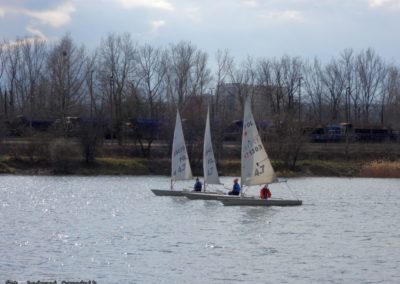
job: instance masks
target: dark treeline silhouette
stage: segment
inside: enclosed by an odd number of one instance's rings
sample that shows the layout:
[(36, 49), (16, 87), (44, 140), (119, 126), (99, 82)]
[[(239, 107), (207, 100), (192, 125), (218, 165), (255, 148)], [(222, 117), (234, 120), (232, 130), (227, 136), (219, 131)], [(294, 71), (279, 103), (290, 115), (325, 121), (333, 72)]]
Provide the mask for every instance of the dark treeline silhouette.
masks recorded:
[(0, 44), (0, 103), (1, 135), (30, 137), (36, 135), (57, 138), (57, 143), (72, 136), (79, 138), (86, 162), (94, 161), (97, 146), (105, 137), (120, 146), (130, 140), (140, 147), (142, 155), (150, 158), (153, 142), (158, 139), (171, 145), (176, 108), (180, 110), (184, 123), (184, 129), (192, 163), (199, 164), (201, 159), (201, 148), (207, 106), (210, 107), (214, 143), (218, 161), (223, 157), (223, 145), (229, 130), (235, 122), (241, 120), (245, 95), (252, 97), (254, 118), (265, 126), (260, 131), (271, 144), (272, 156), (283, 161), (286, 167), (294, 167), (304, 141), (304, 129), (313, 129), (330, 124), (345, 122), (349, 125), (365, 129), (381, 127), (399, 129), (400, 97), (400, 67), (385, 61), (371, 48), (357, 52), (351, 49), (344, 50), (329, 62), (324, 64), (317, 58), (311, 60), (285, 55), (280, 58), (257, 58), (250, 56), (242, 62), (237, 62), (227, 50), (220, 50), (212, 57), (189, 42), (173, 43), (166, 47), (159, 47), (135, 42), (129, 34), (109, 34), (92, 53), (83, 46), (78, 46), (68, 34), (53, 44), (37, 38), (26, 38), (13, 40), (3, 40)]

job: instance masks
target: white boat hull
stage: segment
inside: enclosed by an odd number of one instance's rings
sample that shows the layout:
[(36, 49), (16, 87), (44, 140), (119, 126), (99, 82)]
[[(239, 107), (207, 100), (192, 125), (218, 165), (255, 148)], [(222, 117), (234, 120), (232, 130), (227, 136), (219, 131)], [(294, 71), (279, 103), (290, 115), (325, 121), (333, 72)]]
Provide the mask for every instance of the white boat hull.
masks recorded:
[(252, 197), (238, 197), (234, 198), (230, 197), (230, 198), (221, 197), (217, 199), (222, 202), (224, 206), (279, 206), (298, 206), (302, 205), (302, 201), (300, 200), (296, 200), (274, 199), (263, 199)]
[(185, 192), (183, 195), (189, 199), (194, 200), (218, 200), (218, 198), (222, 197), (226, 197), (227, 195), (221, 193), (211, 192)]
[(157, 196), (184, 196), (185, 191), (172, 190), (156, 189), (151, 189), (152, 192)]

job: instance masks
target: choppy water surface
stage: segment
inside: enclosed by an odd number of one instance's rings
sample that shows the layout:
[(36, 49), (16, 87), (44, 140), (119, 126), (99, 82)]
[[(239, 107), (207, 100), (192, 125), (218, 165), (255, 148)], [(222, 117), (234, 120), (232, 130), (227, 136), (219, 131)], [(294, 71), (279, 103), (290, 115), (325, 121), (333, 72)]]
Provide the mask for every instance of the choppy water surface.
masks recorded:
[[(290, 208), (226, 207), (215, 201), (190, 201), (182, 197), (155, 197), (149, 188), (162, 188), (169, 185), (169, 179), (165, 177), (34, 177), (0, 176), (0, 284), (7, 280), (28, 281), (60, 281), (94, 280), (98, 283), (359, 283), (400, 283), (400, 179), (363, 179), (317, 178), (288, 179), (288, 183), (294, 194), (303, 200), (303, 206)], [(272, 187), (273, 196), (284, 196), (290, 193), (283, 183)], [(230, 185), (232, 178), (224, 178), (225, 182)]]

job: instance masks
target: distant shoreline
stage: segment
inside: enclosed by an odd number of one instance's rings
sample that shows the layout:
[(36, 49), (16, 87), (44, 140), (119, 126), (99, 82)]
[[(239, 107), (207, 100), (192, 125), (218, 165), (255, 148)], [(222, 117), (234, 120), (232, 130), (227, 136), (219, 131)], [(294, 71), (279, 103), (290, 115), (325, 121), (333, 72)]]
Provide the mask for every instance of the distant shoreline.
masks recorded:
[[(63, 164), (59, 164), (55, 165), (50, 163), (33, 161), (23, 159), (15, 160), (3, 157), (0, 161), (0, 174), (29, 175), (81, 175), (85, 176), (106, 175), (130, 175), (134, 176), (139, 175), (159, 175), (170, 176), (170, 161), (166, 159), (118, 158), (98, 158), (95, 163), (89, 164), (79, 161), (69, 161)], [(278, 176), (291, 177), (316, 177), (320, 176), (341, 177), (360, 177), (383, 178), (400, 178), (400, 162), (386, 161), (343, 161), (299, 160), (294, 170), (283, 170), (279, 163), (272, 162)], [(220, 176), (240, 176), (240, 160), (229, 160), (223, 161), (218, 165)], [(202, 176), (202, 169), (194, 169), (193, 170), (194, 176)]]
[[(75, 139), (59, 140), (23, 139), (3, 140), (0, 145), (0, 174), (33, 175), (85, 175), (89, 176), (98, 175), (157, 175), (170, 176), (171, 170), (170, 147), (165, 143), (153, 143), (151, 152), (144, 153), (138, 145), (126, 142), (121, 145), (108, 141), (104, 141), (97, 146), (94, 157), (94, 162), (86, 164), (81, 144)], [(339, 177), (367, 177), (400, 178), (400, 143), (352, 143), (348, 145), (341, 143), (305, 143), (296, 157), (295, 168), (289, 164), (294, 162), (293, 156), (282, 155), (282, 150), (277, 143), (269, 143), (269, 157), (278, 176), (287, 177), (303, 177), (316, 176)], [(220, 176), (240, 176), (240, 158), (241, 148), (239, 142), (226, 142), (220, 150), (217, 167)], [(193, 175), (203, 177), (202, 156), (202, 147), (192, 149), (189, 154)], [(146, 153), (151, 158), (143, 158)]]

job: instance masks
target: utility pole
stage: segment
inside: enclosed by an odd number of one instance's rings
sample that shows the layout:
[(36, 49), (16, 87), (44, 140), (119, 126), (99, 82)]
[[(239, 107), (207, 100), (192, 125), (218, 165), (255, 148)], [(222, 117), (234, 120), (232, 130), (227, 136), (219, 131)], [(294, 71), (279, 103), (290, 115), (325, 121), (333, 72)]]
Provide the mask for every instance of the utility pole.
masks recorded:
[(93, 74), (94, 70), (91, 70), (90, 75), (90, 118), (92, 121), (93, 115)]
[(8, 101), (7, 94), (7, 90), (5, 90), (4, 93), (4, 104), (5, 116), (8, 120)]
[(69, 61), (68, 54), (66, 50), (62, 51), (63, 64), (62, 69), (62, 86), (63, 88), (62, 93), (63, 91), (61, 102), (61, 115), (63, 130), (63, 135), (67, 137), (67, 131), (66, 112), (66, 108), (67, 108), (66, 104), (69, 91), (68, 88), (70, 87), (69, 84), (69, 71), (70, 73), (69, 66)]
[(299, 123), (301, 120), (301, 81), (303, 78), (301, 75), (299, 78)]
[(346, 90), (346, 121), (345, 136), (346, 140), (345, 153), (346, 159), (349, 159), (349, 138), (350, 122), (349, 124), (350, 118), (350, 87), (347, 87)]
[(349, 123), (351, 119), (350, 114), (350, 101), (351, 89), (352, 88), (348, 87), (346, 89), (346, 119), (348, 123)]
[(113, 143), (114, 135), (114, 117), (113, 112), (114, 106), (113, 108), (113, 103), (114, 97), (113, 99), (114, 93), (114, 80), (113, 73), (110, 77), (110, 90), (111, 94), (110, 98), (111, 116), (111, 143)]
[(211, 119), (212, 122), (214, 120), (212, 119), (211, 118), (212, 116), (213, 118), (214, 113), (213, 104), (213, 92), (214, 88), (210, 88), (210, 98), (208, 102), (208, 106), (211, 106), (211, 115), (210, 119)]

